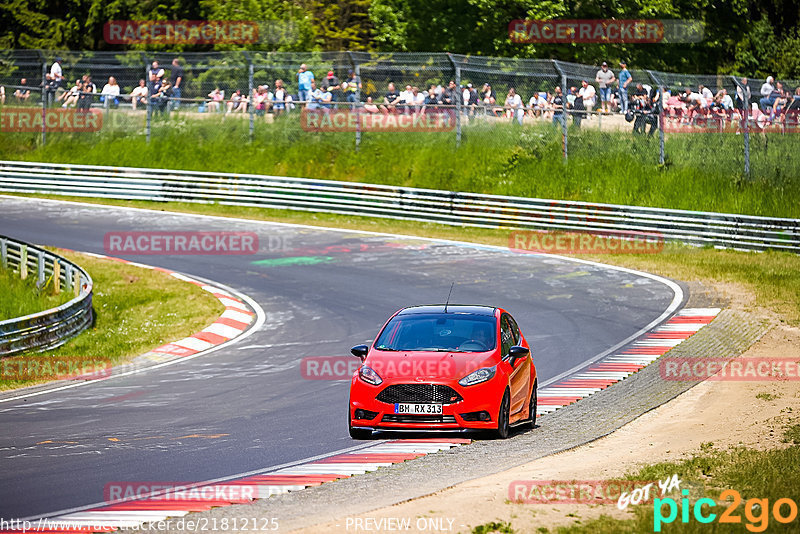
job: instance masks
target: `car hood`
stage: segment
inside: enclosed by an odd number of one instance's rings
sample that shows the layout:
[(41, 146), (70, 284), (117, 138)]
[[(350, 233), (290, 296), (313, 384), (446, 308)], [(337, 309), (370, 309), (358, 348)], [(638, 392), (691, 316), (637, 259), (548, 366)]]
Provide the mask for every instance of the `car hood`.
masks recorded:
[(418, 378), (459, 379), (482, 367), (490, 367), (496, 364), (493, 351), (474, 353), (452, 352), (402, 351), (397, 352), (372, 350), (364, 363), (377, 372), (384, 379), (414, 379)]

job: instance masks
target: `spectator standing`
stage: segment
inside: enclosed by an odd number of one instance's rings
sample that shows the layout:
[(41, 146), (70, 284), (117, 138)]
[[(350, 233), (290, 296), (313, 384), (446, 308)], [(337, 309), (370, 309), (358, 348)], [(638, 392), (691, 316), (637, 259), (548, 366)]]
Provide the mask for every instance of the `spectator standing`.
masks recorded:
[(510, 88), (505, 103), (505, 107), (511, 112), (512, 123), (515, 119), (521, 126), (523, 124), (524, 112), (523, 101), (520, 95), (518, 95), (513, 87)]
[(148, 72), (148, 88), (149, 94), (154, 95), (160, 88), (163, 77), (165, 72), (164, 69), (159, 67), (158, 61), (153, 61), (150, 68)]
[(333, 101), (335, 102), (341, 100), (340, 95), (341, 83), (337, 77), (335, 76), (333, 71), (328, 71), (326, 78), (323, 82), (323, 87), (327, 87), (329, 92), (331, 92)]
[(287, 92), (281, 79), (275, 80), (274, 100), (274, 104), (273, 108), (275, 115), (281, 115), (285, 110), (285, 103)]
[(742, 110), (744, 109), (745, 99), (745, 94), (748, 102), (752, 101), (752, 96), (750, 87), (748, 83), (748, 78), (744, 77), (740, 79), (743, 87), (744, 85), (744, 91), (741, 86), (737, 85), (735, 105), (737, 109)]
[(556, 86), (550, 103), (553, 109), (553, 117), (552, 121), (554, 125), (559, 124), (563, 124), (565, 119), (564, 110), (564, 101), (561, 88), (560, 86)]
[(297, 75), (299, 91), (298, 92), (298, 97), (301, 102), (309, 102), (311, 99), (311, 94), (314, 89), (312, 89), (312, 84), (315, 80), (313, 72), (307, 69), (307, 65), (302, 63)]
[(586, 114), (585, 109), (584, 100), (579, 94), (577, 88), (573, 87), (571, 90), (574, 96), (573, 113), (573, 125), (576, 129), (581, 127), (582, 120)]
[(629, 103), (627, 89), (632, 80), (632, 76), (628, 69), (625, 61), (619, 61), (620, 69), (618, 81), (619, 85), (620, 112), (624, 114), (628, 111)]
[(105, 107), (118, 107), (119, 103), (120, 87), (114, 77), (112, 76), (105, 85), (102, 90), (100, 100), (104, 103)]
[[(595, 104), (596, 96), (596, 91), (593, 85), (589, 84), (587, 80), (582, 80), (582, 87), (579, 91), (578, 95), (583, 101), (583, 105), (587, 112), (590, 114)], [(587, 114), (587, 118), (591, 118), (591, 116)]]
[(18, 103), (23, 103), (27, 102), (30, 97), (31, 93), (27, 86), (27, 78), (21, 78), (20, 83), (20, 87), (17, 88), (14, 93), (14, 96)]
[(604, 61), (601, 66), (601, 69), (596, 72), (596, 81), (598, 84), (600, 90), (601, 102), (601, 109), (606, 113), (610, 112), (610, 105), (612, 85), (616, 80), (614, 73), (609, 68), (607, 62)]
[(449, 106), (454, 106), (458, 105), (461, 101), (461, 96), (459, 88), (456, 86), (455, 81), (451, 80), (449, 83), (447, 88), (444, 92), (442, 100), (442, 103)]
[(346, 101), (355, 105), (358, 101), (358, 96), (362, 88), (361, 80), (352, 69), (348, 73), (348, 78), (343, 84), (342, 89), (346, 96)]
[(148, 94), (146, 83), (144, 79), (140, 79), (139, 84), (136, 88), (134, 88), (130, 94), (132, 106), (133, 110), (136, 110), (139, 104), (146, 106), (146, 101)]
[(172, 109), (178, 109), (180, 106), (180, 99), (182, 95), (182, 89), (184, 85), (185, 77), (184, 69), (180, 65), (178, 58), (173, 58), (170, 76), (170, 80), (172, 88), (172, 98), (175, 99), (171, 101)]
[(482, 98), (484, 105), (489, 106), (493, 106), (496, 102), (496, 95), (489, 83), (485, 83), (483, 87), (482, 94)]
[(45, 87), (48, 105), (53, 103), (56, 98), (56, 93), (58, 89), (63, 87), (62, 57), (56, 57), (54, 62), (51, 66), (49, 73), (46, 74), (46, 82)]

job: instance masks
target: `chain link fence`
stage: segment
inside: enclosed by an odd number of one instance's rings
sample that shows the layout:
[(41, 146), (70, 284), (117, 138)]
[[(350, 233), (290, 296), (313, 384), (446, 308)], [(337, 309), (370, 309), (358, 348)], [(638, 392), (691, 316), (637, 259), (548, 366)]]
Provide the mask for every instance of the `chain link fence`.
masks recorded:
[(233, 52), (190, 53), (9, 50), (0, 52), (0, 71), (2, 132), (28, 144), (46, 144), (80, 134), (124, 139), (141, 135), (149, 142), (199, 129), (230, 139), (232, 152), (240, 143), (329, 142), (335, 146), (360, 146), (372, 137), (404, 132), (403, 143), (417, 139), (458, 146), (473, 143), (505, 144), (523, 136), (540, 141), (525, 146), (559, 151), (564, 160), (602, 152), (610, 162), (619, 154), (635, 154), (643, 163), (663, 166), (691, 160), (702, 166), (711, 162), (733, 174), (794, 173), (795, 137), (800, 100), (800, 83), (794, 80), (769, 81), (721, 75), (678, 74), (630, 68), (622, 85), (620, 65), (607, 65), (613, 76), (610, 82), (604, 67), (549, 60), (482, 57), (437, 53), (311, 52), (307, 53)]

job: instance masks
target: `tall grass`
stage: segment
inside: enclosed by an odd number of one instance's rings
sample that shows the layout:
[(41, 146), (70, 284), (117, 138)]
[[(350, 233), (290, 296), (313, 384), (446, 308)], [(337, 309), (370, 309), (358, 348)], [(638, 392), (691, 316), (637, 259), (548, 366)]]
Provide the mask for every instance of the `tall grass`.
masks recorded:
[(461, 147), (456, 147), (454, 133), (363, 133), (360, 149), (356, 150), (353, 133), (314, 133), (301, 130), (296, 112), (272, 123), (256, 120), (253, 143), (249, 142), (247, 117), (198, 119), (179, 114), (153, 120), (151, 143), (147, 144), (140, 121), (94, 134), (50, 134), (46, 146), (40, 148), (37, 135), (8, 134), (0, 149), (0, 158), (11, 159), (298, 176), (510, 195), (800, 218), (800, 159), (797, 155), (800, 144), (794, 135), (751, 136), (753, 174), (746, 178), (743, 172), (742, 136), (733, 134), (670, 134), (666, 140), (666, 163), (659, 166), (658, 139), (590, 128), (569, 131), (567, 163), (563, 162), (560, 130), (544, 123), (522, 126), (465, 122)]
[(63, 292), (56, 295), (51, 284), (41, 290), (36, 287), (36, 273), (29, 273), (28, 279), (22, 280), (18, 272), (0, 268), (0, 321), (24, 316), (56, 307), (70, 300), (73, 295), (69, 292)]

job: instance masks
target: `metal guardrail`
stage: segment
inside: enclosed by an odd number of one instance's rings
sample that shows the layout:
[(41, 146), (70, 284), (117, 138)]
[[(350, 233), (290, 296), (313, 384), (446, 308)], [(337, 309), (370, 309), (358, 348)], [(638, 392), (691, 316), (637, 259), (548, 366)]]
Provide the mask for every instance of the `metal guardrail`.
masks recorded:
[(474, 227), (603, 232), (644, 232), (661, 234), (665, 240), (699, 245), (751, 250), (776, 249), (800, 253), (800, 220), (732, 214), (492, 195), (336, 181), (256, 175), (120, 167), (0, 161), (0, 191), (167, 202), (215, 203), (219, 204), (322, 212), (351, 215), (413, 220)]
[(18, 271), (22, 277), (27, 277), (29, 273), (37, 277), (37, 287), (44, 287), (51, 282), (67, 291), (74, 291), (75, 298), (64, 304), (55, 308), (22, 317), (0, 321), (0, 358), (10, 356), (31, 350), (42, 351), (57, 347), (92, 324), (92, 308), (93, 282), (90, 276), (79, 266), (56, 254), (30, 244), (0, 235), (0, 257), (2, 267)]

